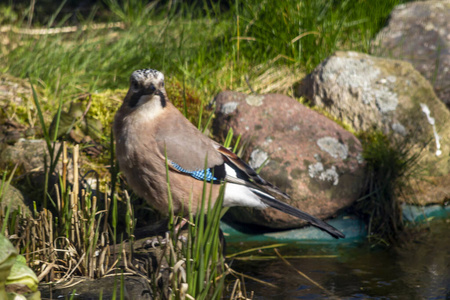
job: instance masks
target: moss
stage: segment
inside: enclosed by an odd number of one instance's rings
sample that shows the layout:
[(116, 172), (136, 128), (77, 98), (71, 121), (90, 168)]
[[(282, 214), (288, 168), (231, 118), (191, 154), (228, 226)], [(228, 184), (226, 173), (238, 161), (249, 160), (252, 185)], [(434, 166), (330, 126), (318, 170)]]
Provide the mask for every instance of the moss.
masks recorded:
[(309, 100), (303, 97), (299, 97), (301, 98), (296, 98), (297, 101), (302, 104), (320, 114), (326, 117), (340, 126), (346, 130), (354, 134), (356, 132), (352, 125), (345, 121), (346, 120), (341, 120), (334, 116), (327, 110), (323, 108), (318, 106), (314, 106)]
[[(1, 119), (2, 118), (13, 120), (22, 125), (34, 127), (33, 126), (38, 125), (37, 118), (37, 114), (33, 100), (31, 87), (28, 80), (15, 77), (8, 74), (0, 74), (0, 88), (2, 92), (0, 94), (0, 107), (2, 111)], [(51, 116), (44, 113), (53, 109), (48, 103), (47, 98), (41, 96), (46, 92), (41, 87), (34, 84), (34, 88), (41, 102), (45, 120), (49, 120)]]
[(12, 102), (6, 107), (5, 111), (7, 116), (11, 116), (14, 115), (16, 121), (23, 125), (28, 125), (29, 119), (29, 113), (30, 109), (26, 106), (22, 105), (17, 105), (16, 103)]
[(91, 95), (92, 99), (92, 103), (88, 113), (88, 115), (101, 122), (104, 132), (103, 131), (104, 136), (109, 136), (111, 126), (113, 122), (114, 115), (122, 103), (127, 91), (126, 89), (119, 89), (115, 90), (106, 90), (100, 93), (96, 93)]
[[(169, 99), (181, 112), (185, 114), (192, 123), (197, 126), (199, 124), (199, 120), (201, 117), (201, 123), (202, 127), (206, 126), (207, 121), (209, 114), (205, 111), (203, 109), (205, 106), (198, 92), (194, 88), (187, 84), (180, 81), (174, 77), (167, 77), (165, 85), (167, 94)], [(202, 116), (199, 115), (202, 110)]]

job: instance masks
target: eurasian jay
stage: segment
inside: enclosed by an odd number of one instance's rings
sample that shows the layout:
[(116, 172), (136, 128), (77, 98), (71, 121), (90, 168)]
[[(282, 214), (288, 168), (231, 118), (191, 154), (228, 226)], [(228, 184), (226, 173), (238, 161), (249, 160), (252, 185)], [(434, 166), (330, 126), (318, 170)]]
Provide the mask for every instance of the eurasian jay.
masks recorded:
[(151, 69), (133, 71), (130, 80), (130, 87), (122, 105), (115, 115), (114, 130), (118, 163), (130, 186), (138, 196), (142, 197), (154, 208), (164, 213), (168, 213), (168, 195), (166, 179), (166, 154), (169, 167), (169, 178), (175, 214), (190, 207), (193, 212), (197, 211), (202, 196), (205, 175), (209, 185), (212, 184), (212, 197), (214, 201), (218, 197), (221, 182), (226, 182), (223, 202), (223, 206), (246, 206), (261, 209), (271, 207), (305, 220), (336, 238), (345, 238), (344, 234), (325, 222), (276, 199), (270, 193), (287, 198), (287, 195), (261, 177), (247, 164), (231, 151), (202, 134), (197, 128), (188, 121), (168, 99), (164, 85), (164, 76), (161, 72)]

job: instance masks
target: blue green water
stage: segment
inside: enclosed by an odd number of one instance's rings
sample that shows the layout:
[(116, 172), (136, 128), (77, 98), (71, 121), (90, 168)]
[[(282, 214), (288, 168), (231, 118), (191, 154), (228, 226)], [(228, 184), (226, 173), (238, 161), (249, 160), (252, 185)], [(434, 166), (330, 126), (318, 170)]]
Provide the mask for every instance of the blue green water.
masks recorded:
[[(243, 255), (248, 257), (253, 253), (255, 260), (246, 261), (231, 259), (227, 261), (234, 270), (275, 285), (271, 287), (245, 278), (245, 287), (248, 293), (254, 291), (254, 299), (332, 299), (336, 297), (340, 299), (450, 299), (450, 218), (433, 220), (415, 227), (414, 235), (407, 241), (391, 247), (374, 246), (361, 239), (354, 238), (338, 242), (324, 240), (296, 242), (287, 239), (288, 246), (277, 248), (283, 256), (306, 256), (287, 259), (294, 267), (289, 267), (281, 259), (258, 260), (262, 256), (271, 256), (276, 255), (272, 249), (268, 249)], [(227, 254), (280, 241), (270, 238), (264, 242), (244, 239), (240, 241), (231, 235), (228, 244)], [(311, 278), (329, 292), (326, 292), (299, 275), (295, 269), (299, 270)], [(335, 257), (310, 257), (318, 255), (331, 255)]]

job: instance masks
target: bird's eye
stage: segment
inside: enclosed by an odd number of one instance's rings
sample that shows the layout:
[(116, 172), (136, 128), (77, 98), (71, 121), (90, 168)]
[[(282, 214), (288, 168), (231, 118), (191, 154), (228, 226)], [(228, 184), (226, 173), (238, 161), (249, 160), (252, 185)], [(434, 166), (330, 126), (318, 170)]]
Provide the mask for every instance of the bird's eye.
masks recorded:
[(137, 82), (138, 81), (134, 81), (134, 79), (131, 84), (133, 89), (136, 90), (140, 87), (139, 86)]
[(154, 92), (156, 89), (154, 85), (152, 83), (149, 87), (149, 90), (152, 92)]
[(164, 88), (165, 84), (164, 82), (161, 82), (161, 88)]

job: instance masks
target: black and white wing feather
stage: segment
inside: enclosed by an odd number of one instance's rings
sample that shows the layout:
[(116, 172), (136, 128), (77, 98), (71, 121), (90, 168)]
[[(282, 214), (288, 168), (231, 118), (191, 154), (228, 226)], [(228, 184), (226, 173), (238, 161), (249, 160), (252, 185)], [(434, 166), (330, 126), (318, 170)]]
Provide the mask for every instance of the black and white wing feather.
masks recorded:
[(226, 177), (225, 178), (227, 182), (244, 185), (266, 205), (286, 213), (304, 220), (308, 222), (312, 225), (328, 233), (335, 238), (343, 238), (346, 236), (335, 228), (325, 222), (302, 211), (276, 199), (276, 198), (268, 193), (271, 192), (289, 199), (289, 196), (267, 181), (260, 176), (248, 165), (244, 162), (235, 154), (224, 147), (220, 146), (217, 150), (223, 155), (226, 173)]

